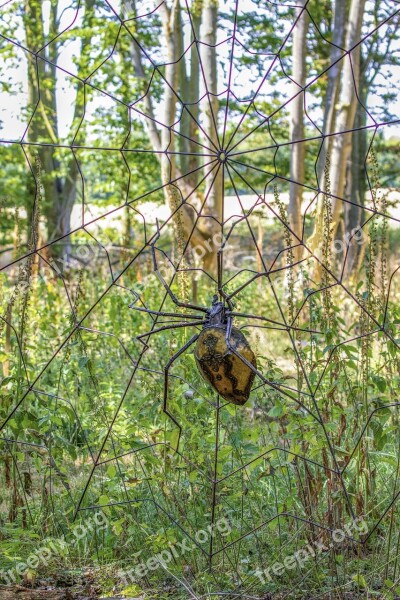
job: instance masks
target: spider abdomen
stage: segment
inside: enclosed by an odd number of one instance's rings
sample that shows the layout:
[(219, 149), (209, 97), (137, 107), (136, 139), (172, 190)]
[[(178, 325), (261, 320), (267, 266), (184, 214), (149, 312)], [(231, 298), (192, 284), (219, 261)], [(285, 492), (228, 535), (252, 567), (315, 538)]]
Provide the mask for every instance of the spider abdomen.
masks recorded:
[[(228, 346), (226, 340), (227, 325), (204, 327), (197, 341), (194, 353), (197, 365), (202, 376), (225, 400), (238, 405), (242, 405), (248, 400), (255, 375), (254, 371), (237, 356)], [(245, 337), (239, 329), (232, 328), (230, 339), (230, 344), (233, 349), (256, 368), (256, 358)]]

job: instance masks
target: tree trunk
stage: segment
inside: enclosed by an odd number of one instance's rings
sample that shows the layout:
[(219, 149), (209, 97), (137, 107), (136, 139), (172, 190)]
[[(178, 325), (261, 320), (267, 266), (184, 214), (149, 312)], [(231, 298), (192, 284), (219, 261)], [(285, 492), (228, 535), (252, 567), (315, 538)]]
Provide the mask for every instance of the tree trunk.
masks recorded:
[[(292, 50), (293, 72), (292, 77), (294, 81), (292, 87), (292, 95), (299, 94), (291, 101), (290, 122), (290, 138), (291, 142), (295, 142), (304, 138), (304, 123), (303, 116), (304, 108), (303, 104), (304, 100), (304, 93), (298, 94), (299, 88), (304, 88), (306, 80), (306, 40), (308, 25), (307, 11), (303, 11), (293, 31), (293, 43)], [(305, 158), (304, 143), (294, 143), (291, 145), (290, 176), (291, 181), (290, 186), (288, 214), (290, 226), (298, 238), (302, 238), (302, 218), (301, 211), (303, 186), (298, 184), (304, 183), (305, 168), (304, 163)], [(294, 257), (297, 262), (301, 257), (302, 246), (298, 246), (294, 251)], [(305, 6), (306, 0), (301, 0), (296, 11), (296, 19)], [(292, 241), (296, 243), (297, 239)]]
[[(201, 7), (192, 6), (190, 18), (191, 36), (190, 65), (187, 65), (185, 58), (181, 59), (179, 63), (179, 94), (181, 99), (188, 107), (191, 114), (186, 109), (182, 109), (180, 124), (179, 151), (185, 153), (179, 157), (180, 171), (184, 174), (188, 173), (186, 180), (191, 187), (196, 187), (199, 177), (199, 169), (200, 165), (199, 156), (200, 148), (197, 143), (199, 136), (197, 123), (199, 120), (199, 100), (200, 90), (199, 85), (200, 73), (198, 55), (198, 48), (196, 42), (199, 38), (201, 21)], [(179, 18), (178, 29), (176, 33), (178, 37), (178, 56), (182, 56), (184, 51), (184, 26), (183, 28), (181, 9), (179, 9)]]
[[(181, 172), (184, 174), (189, 172), (189, 165), (190, 143), (189, 137), (190, 123), (191, 119), (188, 111), (182, 107), (179, 129), (181, 135), (178, 140), (178, 146), (181, 153), (178, 158)], [(185, 56), (179, 62), (178, 69), (179, 96), (185, 104), (190, 102), (190, 72), (188, 75)], [(184, 50), (184, 30), (180, 6), (178, 6), (177, 49), (177, 57), (183, 56)]]
[[(360, 129), (353, 133), (352, 149), (348, 177), (348, 186), (350, 199), (355, 204), (348, 204), (345, 208), (345, 230), (349, 238), (362, 224), (364, 219), (363, 205), (365, 201), (366, 187), (366, 178), (364, 161), (367, 153), (367, 133), (365, 129)], [(345, 273), (348, 277), (353, 272), (358, 272), (360, 252), (362, 244), (360, 243), (358, 233), (350, 241), (346, 264)], [(367, 114), (360, 104), (358, 104), (355, 117), (354, 127), (358, 128), (365, 127), (367, 120)], [(360, 95), (363, 103), (365, 99), (365, 93), (361, 84)]]
[[(210, 146), (210, 139), (213, 144), (212, 150), (217, 151), (220, 147), (218, 136), (218, 111), (219, 105), (217, 83), (217, 65), (216, 50), (217, 36), (218, 2), (214, 0), (205, 0), (202, 21), (204, 46), (202, 48), (202, 58), (205, 83), (207, 94), (204, 104), (205, 130), (209, 139), (204, 141)], [(208, 196), (203, 209), (203, 214), (211, 214), (215, 219), (207, 219), (211, 246), (213, 255), (211, 269), (215, 274), (217, 266), (217, 252), (220, 246), (216, 241), (221, 230), (223, 217), (223, 164), (213, 170), (206, 180), (206, 192)]]
[[(357, 46), (345, 60), (342, 73), (342, 82), (338, 108), (336, 131), (347, 131), (353, 128), (357, 104), (356, 89), (359, 90), (360, 56), (360, 46)], [(344, 197), (346, 168), (350, 155), (352, 143), (352, 132), (333, 136), (331, 158), (331, 170), (330, 174), (332, 195)], [(346, 48), (350, 49), (360, 40), (361, 28), (365, 6), (365, 0), (352, 0), (350, 8), (349, 23), (346, 38)], [(337, 228), (342, 210), (342, 201), (333, 198), (333, 237)]]
[[(347, 0), (336, 0), (334, 4), (333, 47), (332, 45), (330, 59), (332, 66), (328, 72), (328, 81), (326, 94), (324, 100), (324, 109), (323, 132), (329, 134), (335, 130), (336, 106), (340, 89), (340, 77), (343, 65), (343, 60), (338, 60), (343, 52), (339, 49), (344, 47), (345, 34), (346, 30)], [(324, 141), (319, 159), (318, 170), (319, 182), (323, 177), (326, 157), (329, 153), (330, 145), (332, 141), (332, 137), (327, 137)]]
[[(180, 29), (181, 25), (179, 0), (173, 0), (170, 9), (165, 2), (161, 7), (163, 18), (163, 28), (166, 51), (165, 81), (164, 88), (164, 114), (163, 123), (168, 127), (163, 127), (161, 131), (161, 149), (165, 151), (174, 152), (175, 148), (175, 136), (169, 128), (173, 127), (176, 120), (177, 93), (179, 77), (179, 66), (176, 62), (179, 56), (181, 33)], [(161, 154), (161, 172), (165, 196), (171, 211), (175, 214), (174, 224), (177, 244), (180, 259), (182, 261), (190, 229), (190, 218), (185, 224), (185, 211), (180, 206), (184, 198), (181, 194), (180, 183), (176, 185), (171, 183), (176, 177), (176, 156), (172, 154)], [(183, 113), (188, 112), (183, 109)]]
[[(343, 60), (337, 60), (340, 58), (345, 41), (347, 10), (347, 0), (335, 0), (334, 9), (333, 44), (330, 58), (332, 66), (328, 72), (328, 82), (327, 89), (324, 100), (324, 109), (323, 132), (327, 135), (335, 131), (336, 117), (336, 107), (340, 90), (340, 81), (343, 64)], [(323, 202), (320, 197), (317, 206), (315, 223), (313, 233), (309, 240), (309, 245), (312, 251), (321, 254), (321, 247), (323, 243), (323, 232), (324, 228), (323, 209)], [(328, 183), (325, 181), (326, 163), (327, 158), (330, 154), (332, 141), (333, 137), (327, 137), (322, 145), (318, 167), (318, 178), (321, 189), (326, 189)], [(320, 277), (321, 265), (315, 264), (315, 277)]]
[[(350, 132), (332, 136), (329, 149), (330, 160), (329, 173), (329, 186), (324, 181), (324, 188), (329, 187), (332, 197), (332, 212), (331, 235), (334, 240), (343, 211), (343, 201), (335, 199), (335, 196), (343, 198), (345, 191), (347, 166), (352, 146), (352, 134), (350, 130), (354, 127), (354, 122), (357, 104), (356, 88), (359, 89), (360, 51), (360, 46), (357, 46), (351, 53), (343, 58), (344, 63), (341, 71), (340, 90), (337, 103), (333, 99), (333, 94), (328, 100), (331, 114), (327, 124), (330, 128), (326, 133), (346, 131)], [(351, 0), (345, 46), (347, 50), (351, 49), (360, 41), (361, 28), (365, 6), (365, 0)], [(313, 234), (309, 241), (309, 245), (314, 252), (318, 252), (323, 242), (323, 202), (320, 200), (317, 210), (316, 221)], [(315, 278), (319, 280), (321, 273), (321, 268), (318, 263), (315, 268)]]
[[(192, 205), (199, 211), (204, 203), (203, 195), (197, 190), (193, 191), (198, 179), (198, 174), (192, 174), (186, 177), (177, 164), (173, 155), (158, 154), (160, 164), (165, 196), (170, 209), (174, 214), (174, 223), (180, 250), (189, 242), (190, 246), (200, 250), (204, 269), (212, 272), (216, 272), (216, 252), (218, 248), (214, 241), (214, 234), (220, 228), (212, 218), (197, 218), (196, 212)], [(162, 127), (160, 133), (155, 122), (155, 112), (151, 95), (145, 94), (143, 100), (145, 111), (146, 123), (151, 144), (159, 153), (166, 150), (171, 151), (175, 148), (174, 132), (169, 129), (176, 121), (176, 114), (179, 68), (182, 75), (183, 67), (174, 63), (179, 56), (179, 50), (182, 46), (182, 32), (180, 28), (180, 7), (179, 0), (174, 0), (169, 8), (165, 3), (160, 6), (163, 17), (163, 33), (167, 64), (164, 74), (164, 115), (162, 122), (169, 127)], [(189, 104), (187, 109), (179, 105), (180, 110), (188, 115), (190, 136), (193, 141), (189, 144), (190, 152), (201, 153), (201, 148), (195, 143), (198, 136), (197, 128), (198, 110), (195, 104)], [(199, 60), (197, 44), (193, 44), (191, 56), (191, 87), (190, 92), (191, 102), (197, 102), (199, 98)], [(211, 214), (219, 219), (222, 214), (222, 178), (220, 184), (208, 199), (201, 214)], [(134, 39), (131, 48), (136, 75), (146, 81), (146, 75), (142, 62), (140, 48)], [(210, 58), (205, 61), (211, 69), (207, 83), (209, 89), (216, 90), (216, 63), (215, 48), (211, 48)], [(217, 6), (210, 3), (210, 12), (206, 21), (209, 25), (206, 30), (208, 36), (216, 35), (216, 26)], [(197, 36), (202, 13), (204, 24), (204, 7), (202, 12), (200, 2), (192, 16), (194, 31), (192, 35)], [(194, 155), (189, 163), (190, 169), (198, 166), (199, 158)], [(215, 137), (216, 130), (209, 125), (210, 131), (206, 134)], [(213, 106), (218, 107), (216, 99), (212, 98)], [(179, 179), (176, 183), (171, 183), (174, 178)], [(190, 202), (185, 202), (190, 195)], [(210, 143), (206, 139), (205, 146)]]
[[(48, 36), (44, 34), (43, 4), (37, 0), (25, 0), (24, 25), (27, 48), (34, 50), (43, 48), (42, 52), (49, 62), (38, 59), (37, 66), (34, 57), (30, 56), (28, 64), (28, 90), (30, 107), (38, 105), (29, 130), (29, 138), (36, 142), (59, 144), (58, 125), (58, 109), (56, 101), (56, 67), (59, 56), (60, 44), (56, 41), (46, 46), (47, 41), (56, 37), (58, 30), (58, 18), (59, 6), (57, 1), (51, 4), (49, 30)], [(67, 159), (66, 176), (61, 176), (61, 165), (54, 148), (50, 146), (38, 146), (37, 151), (41, 172), (34, 181), (33, 176), (28, 186), (28, 198), (38, 198), (37, 186), (42, 184), (44, 193), (42, 212), (45, 216), (48, 242), (67, 235), (71, 229), (71, 214), (77, 195), (78, 166), (73, 155)], [(82, 89), (78, 89), (75, 102), (73, 125), (80, 119), (83, 107)], [(84, 19), (88, 27), (96, 0), (86, 0)], [(53, 247), (53, 254), (70, 256), (69, 241), (67, 237), (63, 252)], [(83, 37), (81, 48), (81, 59), (90, 49), (90, 39)], [(29, 156), (33, 169), (35, 164), (35, 155), (30, 151)], [(28, 214), (33, 214), (32, 206), (27, 206)]]
[[(199, 147), (196, 143), (199, 138), (199, 134), (197, 122), (199, 121), (200, 73), (199, 62), (197, 54), (198, 50), (197, 44), (193, 43), (191, 50), (191, 61), (189, 87), (189, 94), (190, 108), (193, 118), (189, 118), (189, 136), (193, 141), (189, 141), (189, 149), (192, 154), (188, 157), (188, 168), (189, 172), (193, 171), (198, 168), (200, 163), (199, 157), (194, 155), (199, 152)], [(192, 22), (193, 26), (192, 37), (192, 43), (195, 39), (199, 39), (201, 20), (201, 10), (199, 6), (192, 9)], [(199, 170), (189, 176), (188, 180), (189, 184), (196, 187), (199, 177)]]

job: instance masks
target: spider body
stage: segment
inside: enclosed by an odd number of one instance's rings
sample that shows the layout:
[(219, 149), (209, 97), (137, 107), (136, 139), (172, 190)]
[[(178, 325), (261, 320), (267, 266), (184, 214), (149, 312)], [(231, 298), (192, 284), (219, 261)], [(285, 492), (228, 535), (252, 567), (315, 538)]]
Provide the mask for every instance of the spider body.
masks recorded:
[(229, 347), (227, 343), (228, 322), (223, 303), (218, 301), (215, 295), (212, 308), (208, 312), (206, 322), (197, 340), (194, 353), (198, 369), (202, 376), (218, 393), (221, 397), (230, 402), (242, 406), (248, 399), (255, 376), (255, 372), (240, 359), (239, 355), (244, 357), (248, 363), (257, 368), (256, 358), (245, 337), (239, 329), (230, 326)]
[[(194, 354), (198, 369), (202, 376), (222, 398), (237, 405), (243, 405), (248, 400), (254, 379), (256, 374), (264, 382), (268, 383), (258, 370), (255, 355), (240, 329), (233, 327), (233, 317), (265, 320), (264, 317), (233, 312), (233, 303), (223, 290), (222, 277), (222, 252), (218, 253), (218, 295), (214, 295), (212, 306), (208, 308), (179, 300), (174, 294), (158, 269), (155, 246), (160, 234), (157, 221), (157, 232), (151, 244), (154, 272), (170, 298), (177, 307), (186, 309), (184, 313), (151, 310), (145, 307), (134, 306), (140, 297), (134, 291), (135, 299), (130, 308), (147, 313), (153, 318), (154, 324), (152, 330), (136, 336), (146, 347), (149, 337), (163, 331), (181, 328), (202, 328), (200, 332), (195, 333), (167, 362), (164, 367), (164, 381), (163, 410), (179, 429), (179, 434), (176, 449), (178, 449), (182, 427), (169, 409), (168, 402), (169, 373), (174, 362), (196, 343)], [(173, 320), (173, 323), (156, 326), (157, 319), (166, 317)], [(224, 302), (218, 301), (219, 296), (225, 299), (227, 307)], [(185, 319), (179, 322), (174, 319)]]

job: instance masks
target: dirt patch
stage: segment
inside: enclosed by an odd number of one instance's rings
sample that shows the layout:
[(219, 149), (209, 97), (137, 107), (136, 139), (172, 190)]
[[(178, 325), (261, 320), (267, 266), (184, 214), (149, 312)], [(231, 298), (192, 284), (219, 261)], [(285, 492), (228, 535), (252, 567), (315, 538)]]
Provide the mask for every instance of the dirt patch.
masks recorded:
[(16, 585), (14, 586), (4, 586), (0, 585), (0, 600), (72, 600), (72, 597), (67, 590), (48, 589), (44, 588), (38, 589), (30, 589), (23, 586)]
[(0, 600), (95, 600), (99, 597), (89, 591), (89, 595), (85, 590), (74, 590), (66, 588), (58, 588), (49, 586), (45, 587), (30, 588), (19, 585), (8, 586), (0, 585)]

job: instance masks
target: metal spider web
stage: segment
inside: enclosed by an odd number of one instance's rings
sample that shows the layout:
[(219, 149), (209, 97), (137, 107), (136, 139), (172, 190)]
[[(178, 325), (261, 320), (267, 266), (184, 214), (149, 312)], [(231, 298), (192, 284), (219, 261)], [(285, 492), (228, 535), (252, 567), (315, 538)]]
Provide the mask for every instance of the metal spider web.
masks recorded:
[[(381, 120), (365, 105), (366, 125), (326, 134), (312, 100), (313, 86), (341, 61), (350, 63), (357, 100), (361, 104), (351, 57), (358, 48), (398, 19), (400, 12), (395, 5), (350, 48), (336, 48), (339, 56), (300, 86), (288, 72), (287, 47), (304, 12), (315, 32), (328, 48), (335, 46), (317, 27), (313, 0), (300, 5), (268, 2), (268, 10), (294, 9), (285, 20), (278, 45), (261, 51), (240, 31), (248, 8), (238, 0), (230, 4), (232, 18), (224, 17), (224, 31), (213, 45), (226, 71), (216, 92), (207, 78), (202, 52), (209, 46), (195, 25), (195, 12), (187, 0), (182, 5), (183, 19), (189, 41), (174, 63), (154, 52), (144, 33), (147, 19), (166, 19), (166, 4), (141, 3), (138, 10), (105, 0), (102, 17), (113, 24), (115, 33), (110, 49), (85, 78), (52, 61), (48, 49), (79, 25), (82, 5), (78, 2), (71, 22), (42, 48), (27, 48), (23, 41), (1, 33), (2, 40), (29, 58), (37, 73), (37, 99), (19, 139), (2, 139), (3, 146), (19, 145), (36, 184), (32, 213), (40, 198), (40, 183), (31, 152), (40, 146), (70, 152), (78, 170), (82, 217), (78, 227), (45, 243), (34, 235), (29, 249), (0, 269), (15, 279), (15, 268), (31, 268), (32, 263), (61, 282), (56, 294), (63, 295), (67, 317), (61, 315), (45, 359), (27, 364), (23, 342), (6, 309), (1, 319), (12, 330), (25, 379), (0, 428), (3, 444), (20, 474), (21, 451), (36, 452), (45, 465), (48, 486), (47, 517), (54, 532), (65, 532), (67, 523), (101, 509), (116, 519), (128, 516), (137, 537), (131, 547), (144, 548), (147, 557), (154, 555), (143, 520), (157, 524), (165, 539), (187, 539), (191, 544), (190, 554), (174, 558), (168, 574), (188, 597), (260, 598), (272, 588), (256, 576), (255, 571), (284, 558), (287, 546), (295, 540), (330, 539), (330, 535), (346, 521), (369, 514), (371, 525), (362, 539), (346, 534), (346, 543), (365, 547), (397, 502), (400, 491), (396, 477), (397, 462), (385, 502), (358, 508), (350, 470), (377, 414), (392, 409), (395, 416), (399, 402), (362, 407), (352, 436), (355, 441), (345, 457), (333, 440), (341, 424), (327, 421), (324, 412), (325, 384), (341, 351), (371, 338), (387, 339), (397, 352), (396, 328), (387, 326), (390, 296), (399, 267), (390, 271), (379, 316), (362, 298), (346, 270), (355, 235), (348, 236), (342, 256), (336, 261), (310, 247), (306, 220), (321, 202), (328, 214), (334, 204), (360, 207), (365, 217), (359, 228), (366, 236), (373, 223), (399, 223), (378, 196), (369, 160), (376, 135), (400, 120)], [(225, 301), (237, 326), (243, 328), (260, 356), (250, 409), (226, 404), (202, 382), (189, 351), (215, 292)], [(84, 97), (79, 123), (68, 143), (31, 139), (32, 124), (39, 116), (45, 85), (40, 75), (42, 65), (74, 80)], [(323, 182), (327, 139), (363, 129), (371, 132), (363, 166), (371, 200), (364, 204), (333, 194)], [(75, 239), (96, 250), (97, 262), (107, 273), (103, 287), (84, 310), (80, 309), (78, 271), (64, 275), (50, 257), (50, 250)], [(343, 328), (341, 340), (333, 342), (312, 372), (303, 348), (315, 345), (325, 335), (313, 313), (326, 292), (338, 290), (344, 299), (343, 308), (367, 322), (364, 332)], [(87, 198), (93, 193), (84, 171), (96, 155), (101, 169), (105, 155), (118, 156), (126, 172), (126, 195), (118, 206), (91, 218)], [(79, 144), (91, 93), (128, 114), (129, 125), (118, 146)], [(119, 56), (121, 38), (131, 41), (135, 73), (144, 85), (133, 101), (125, 102), (118, 91), (102, 88), (104, 68)], [(135, 249), (125, 248), (116, 259), (102, 228), (109, 217), (128, 209), (141, 224), (142, 232)], [(280, 174), (280, 154), (295, 144), (303, 144), (315, 165), (315, 180), (297, 181)], [(302, 96), (307, 130), (314, 134), (294, 141), (283, 140), (278, 119), (298, 96)], [(200, 74), (199, 96), (189, 102), (168, 78), (168, 68), (197, 60)], [(142, 176), (130, 161), (140, 155), (152, 155), (164, 174), (164, 180), (132, 198), (131, 182)], [(308, 193), (300, 235), (291, 227), (280, 197), (292, 182)], [(199, 263), (193, 240), (199, 226), (220, 238), (213, 265), (208, 270)], [(308, 433), (290, 445), (274, 426), (274, 406), (288, 406), (297, 429)], [(141, 208), (144, 201), (157, 200), (166, 190), (177, 202), (169, 217), (150, 221)], [(72, 444), (87, 450), (90, 461), (67, 463), (59, 449), (65, 441), (57, 433), (70, 420)], [(323, 553), (283, 587), (285, 599), (304, 589), (326, 557)], [(161, 85), (177, 106), (170, 122), (164, 122), (151, 103)], [(14, 424), (29, 414), (29, 405), (48, 408), (48, 423), (23, 428), (16, 437)], [(92, 393), (80, 400), (83, 377), (69, 365), (77, 345), (85, 353), (82, 361)], [(311, 491), (303, 488), (304, 504), (290, 500), (295, 482), (321, 484), (319, 504), (311, 503)], [(230, 535), (214, 534), (204, 544), (195, 535), (207, 525), (215, 529), (222, 518), (230, 523)], [(133, 140), (139, 122), (160, 146), (137, 148)], [(263, 56), (266, 66), (260, 75), (241, 65), (240, 59)], [(272, 85), (296, 84), (299, 90), (276, 100)], [(223, 194), (222, 218), (213, 213), (211, 199), (218, 185)], [(327, 505), (326, 490), (329, 486), (341, 500), (342, 515)], [(89, 417), (81, 414), (80, 403), (92, 407), (91, 419), (102, 435), (94, 440)], [(272, 222), (279, 226), (280, 236), (267, 241), (261, 230)], [(102, 323), (104, 302), (114, 302), (114, 321)], [(22, 491), (30, 518), (35, 522), (39, 506)], [(331, 592), (345, 591), (348, 584), (344, 568)], [(270, 366), (276, 347), (286, 354), (279, 367)], [(189, 232), (178, 229), (184, 211), (192, 218)], [(304, 275), (317, 266), (321, 274), (319, 283)], [(185, 119), (195, 129), (195, 135), (182, 132), (181, 123)], [(101, 365), (111, 357), (116, 365), (107, 372)], [(267, 100), (275, 101), (275, 109), (264, 115)], [(252, 434), (252, 424), (259, 419), (265, 426)], [(318, 452), (312, 446), (312, 438), (324, 440)], [(277, 548), (268, 542), (268, 533), (279, 538)], [(249, 255), (239, 253), (239, 265), (234, 260), (242, 243)], [(200, 106), (215, 129), (206, 127)], [(199, 421), (204, 431), (204, 441), (199, 439)], [(184, 149), (188, 143), (196, 147), (195, 153)], [(150, 416), (161, 425), (151, 429)], [(261, 135), (265, 143), (250, 146)], [(242, 81), (248, 71), (248, 88)]]

